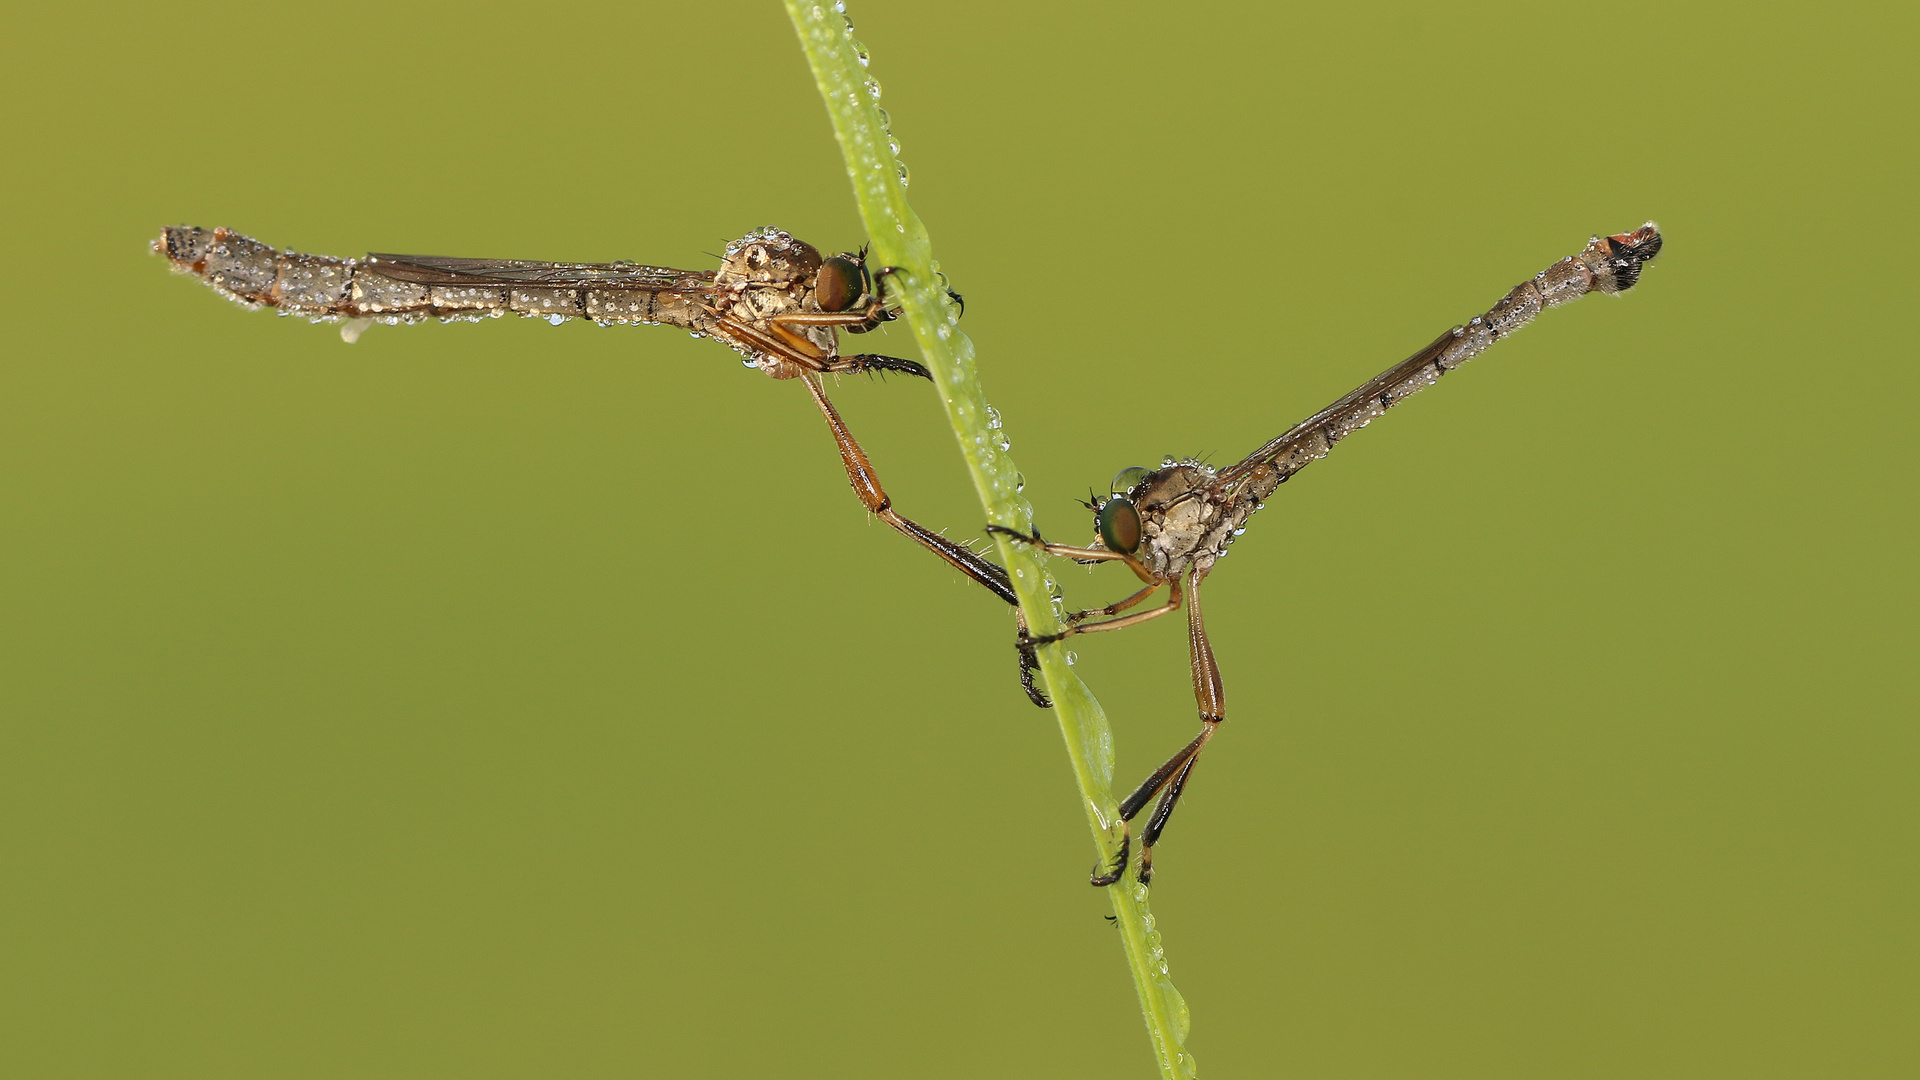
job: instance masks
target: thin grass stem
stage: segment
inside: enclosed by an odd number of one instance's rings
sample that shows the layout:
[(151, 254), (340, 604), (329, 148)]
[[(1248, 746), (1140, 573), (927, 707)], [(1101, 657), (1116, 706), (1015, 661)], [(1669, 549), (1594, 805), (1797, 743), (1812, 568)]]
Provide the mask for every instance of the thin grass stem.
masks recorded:
[[(1006, 450), (1004, 428), (982, 393), (971, 342), (958, 328), (959, 311), (949, 300), (924, 227), (907, 202), (903, 174), (878, 103), (880, 85), (868, 76), (866, 51), (854, 37), (842, 5), (799, 0), (785, 2), (828, 109), (873, 251), (869, 265), (898, 268), (889, 278), (890, 298), (897, 298), (935, 383), (988, 520), (1028, 532), (1033, 528), (1032, 507), (1020, 494), (1019, 472)], [(1040, 649), (1041, 667), (1092, 832), (1098, 860), (1108, 860), (1121, 839), (1112, 781), (1112, 733), (1101, 707), (1067, 663), (1063, 647)], [(1187, 1080), (1194, 1075), (1193, 1057), (1182, 1048), (1189, 1025), (1187, 1006), (1169, 979), (1161, 939), (1147, 904), (1147, 891), (1128, 876), (1107, 889), (1159, 1068), (1166, 1080)], [(1024, 616), (1037, 635), (1059, 628), (1052, 583), (1031, 547), (997, 536), (999, 555), (1012, 574)]]

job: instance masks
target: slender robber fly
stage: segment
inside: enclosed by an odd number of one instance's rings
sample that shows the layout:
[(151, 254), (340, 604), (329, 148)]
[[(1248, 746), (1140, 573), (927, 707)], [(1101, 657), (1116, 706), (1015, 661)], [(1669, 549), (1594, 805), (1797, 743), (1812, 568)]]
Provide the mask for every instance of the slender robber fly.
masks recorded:
[[(1018, 603), (1004, 567), (896, 512), (872, 465), (824, 392), (822, 374), (891, 371), (929, 379), (927, 369), (914, 361), (875, 354), (839, 355), (837, 331), (864, 334), (897, 316), (884, 300), (861, 250), (830, 256), (774, 227), (758, 229), (727, 245), (718, 271), (691, 271), (622, 262), (598, 264), (479, 259), (376, 253), (359, 260), (282, 251), (229, 230), (177, 226), (165, 228), (153, 245), (178, 272), (195, 274), (219, 293), (250, 308), (269, 307), (318, 322), (346, 322), (341, 335), (351, 343), (372, 323), (401, 324), (427, 320), (470, 321), (512, 313), (558, 322), (585, 317), (603, 325), (674, 325), (725, 343), (770, 378), (801, 381), (822, 413), (837, 444), (850, 484), (864, 508), (1010, 604)], [(1021, 682), (1036, 705), (1050, 704), (1032, 680), (1035, 664), (1031, 648), (1021, 647)]]
[[(1152, 801), (1159, 799), (1142, 832), (1138, 881), (1151, 882), (1153, 850), (1191, 777), (1199, 756), (1226, 717), (1222, 682), (1203, 622), (1199, 587), (1268, 496), (1307, 464), (1326, 455), (1334, 444), (1532, 320), (1544, 308), (1563, 305), (1593, 291), (1618, 295), (1634, 286), (1644, 265), (1661, 251), (1662, 236), (1651, 221), (1634, 232), (1594, 238), (1580, 254), (1563, 260), (1518, 286), (1484, 314), (1441, 335), (1429, 345), (1277, 437), (1235, 465), (1218, 469), (1198, 461), (1169, 459), (1161, 469), (1128, 468), (1115, 476), (1108, 496), (1089, 501), (1097, 540), (1091, 548), (1060, 545), (995, 524), (987, 528), (1083, 563), (1118, 561), (1129, 567), (1145, 587), (1112, 605), (1068, 614), (1062, 631), (1041, 637), (1019, 636), (1020, 653), (1075, 635), (1116, 630), (1146, 622), (1187, 606), (1191, 672), (1201, 725), (1200, 733), (1156, 770), (1118, 805), (1124, 835), (1110, 866), (1096, 865), (1091, 883), (1110, 886), (1124, 875), (1129, 859), (1132, 820)], [(1125, 615), (1165, 587), (1168, 595), (1160, 605)]]

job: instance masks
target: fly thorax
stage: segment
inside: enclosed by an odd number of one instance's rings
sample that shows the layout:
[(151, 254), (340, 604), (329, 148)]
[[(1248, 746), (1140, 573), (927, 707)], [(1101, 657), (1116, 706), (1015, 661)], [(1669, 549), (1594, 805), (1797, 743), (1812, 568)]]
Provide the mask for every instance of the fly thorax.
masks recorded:
[(797, 297), (808, 289), (823, 261), (817, 249), (779, 229), (770, 226), (755, 230), (728, 244), (715, 280), (720, 286), (792, 287)]
[(736, 320), (752, 324), (761, 324), (778, 315), (800, 312), (803, 306), (798, 289), (776, 285), (758, 285), (747, 283), (742, 285), (733, 293), (730, 313)]
[(1254, 511), (1256, 505), (1250, 498), (1229, 502), (1212, 517), (1200, 547), (1207, 555), (1208, 565), (1215, 558), (1224, 555), (1236, 536), (1244, 532), (1247, 520)]
[(1176, 574), (1183, 570), (1189, 557), (1200, 548), (1209, 530), (1212, 507), (1202, 499), (1186, 498), (1146, 515), (1143, 530), (1147, 547), (1153, 556), (1149, 568), (1164, 574)]
[(1164, 578), (1181, 574), (1208, 531), (1208, 517), (1213, 513), (1202, 493), (1212, 479), (1213, 470), (1198, 461), (1169, 459), (1167, 464), (1143, 477), (1127, 491), (1141, 516), (1143, 541), (1138, 556), (1150, 571)]
[(1153, 532), (1153, 527), (1149, 522), (1145, 527), (1145, 539), (1141, 547), (1135, 554), (1135, 558), (1153, 575), (1164, 580), (1176, 573), (1173, 569), (1174, 558), (1166, 548), (1157, 542), (1158, 538)]

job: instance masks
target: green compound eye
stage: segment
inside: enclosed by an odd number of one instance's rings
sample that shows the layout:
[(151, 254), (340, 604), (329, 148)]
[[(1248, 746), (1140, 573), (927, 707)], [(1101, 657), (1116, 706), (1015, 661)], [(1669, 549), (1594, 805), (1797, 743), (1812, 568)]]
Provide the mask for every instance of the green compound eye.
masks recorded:
[(1142, 525), (1138, 512), (1131, 502), (1123, 498), (1114, 498), (1103, 504), (1099, 511), (1097, 522), (1101, 538), (1108, 550), (1132, 555), (1138, 548), (1142, 537)]
[(1136, 466), (1122, 470), (1114, 476), (1110, 486), (1110, 494), (1121, 495), (1127, 493), (1152, 473), (1150, 469)]
[(824, 260), (818, 272), (815, 289), (815, 301), (823, 312), (839, 312), (847, 310), (863, 293), (863, 272), (859, 265), (842, 256), (834, 256)]

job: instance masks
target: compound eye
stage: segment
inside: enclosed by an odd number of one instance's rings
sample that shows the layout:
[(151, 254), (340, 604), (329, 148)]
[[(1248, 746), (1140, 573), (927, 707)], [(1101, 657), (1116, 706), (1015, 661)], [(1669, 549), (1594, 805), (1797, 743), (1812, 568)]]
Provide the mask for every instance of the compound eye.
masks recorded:
[(1122, 470), (1114, 476), (1110, 486), (1110, 494), (1121, 495), (1131, 491), (1152, 473), (1148, 468), (1135, 466)]
[(1142, 525), (1137, 510), (1131, 502), (1123, 498), (1113, 498), (1103, 504), (1099, 511), (1097, 520), (1100, 536), (1108, 550), (1132, 555), (1139, 547), (1142, 536)]
[(815, 301), (823, 312), (842, 312), (851, 307), (864, 293), (863, 284), (864, 274), (860, 265), (843, 256), (834, 256), (823, 260), (816, 280)]

